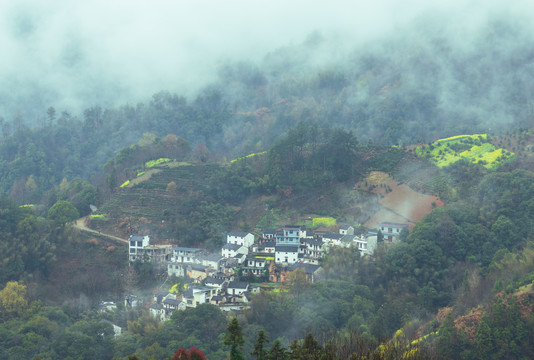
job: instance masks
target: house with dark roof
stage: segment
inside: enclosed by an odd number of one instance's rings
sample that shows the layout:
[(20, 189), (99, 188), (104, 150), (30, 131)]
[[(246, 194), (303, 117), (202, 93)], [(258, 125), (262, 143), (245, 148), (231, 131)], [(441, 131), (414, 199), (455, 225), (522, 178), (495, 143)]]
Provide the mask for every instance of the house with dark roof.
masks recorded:
[(168, 276), (184, 277), (186, 276), (187, 268), (189, 264), (187, 263), (178, 263), (171, 262), (167, 263), (167, 270)]
[(178, 307), (180, 303), (180, 301), (175, 298), (168, 298), (164, 300), (163, 300), (162, 304), (165, 309), (167, 313), (171, 313), (178, 309)]
[(172, 251), (171, 262), (190, 263), (196, 262), (199, 255), (201, 255), (202, 250), (201, 249), (182, 247), (177, 246), (173, 246)]
[(199, 264), (188, 264), (186, 270), (186, 275), (195, 282), (198, 283), (202, 282), (203, 280), (212, 274), (217, 272), (213, 268)]
[(289, 271), (293, 271), (297, 269), (299, 269), (303, 270), (306, 274), (308, 281), (312, 282), (312, 283), (321, 279), (323, 275), (324, 271), (322, 267), (321, 266), (307, 263), (296, 263), (290, 266), (289, 266), (287, 270)]
[(225, 258), (233, 258), (235, 255), (240, 254), (247, 255), (248, 253), (248, 247), (238, 244), (234, 244), (226, 243), (222, 248), (222, 257)]
[(150, 308), (149, 310), (151, 314), (159, 320), (161, 321), (165, 321), (166, 316), (166, 312), (164, 306), (160, 303), (154, 303)]
[(199, 257), (200, 260), (202, 265), (211, 267), (217, 271), (220, 271), (221, 266), (221, 262), (223, 259), (222, 255), (215, 253), (210, 253), (212, 254), (207, 254)]
[(226, 243), (222, 248), (222, 257), (225, 258), (229, 258), (234, 257), (237, 253), (247, 255), (248, 253), (248, 249), (244, 246), (237, 244), (232, 244)]
[(204, 285), (214, 288), (217, 290), (217, 294), (220, 294), (227, 286), (229, 281), (227, 279), (221, 278), (209, 277), (204, 280)]
[(276, 235), (276, 229), (264, 229), (262, 232), (262, 239), (266, 240), (269, 239), (274, 239)]
[(328, 246), (332, 245), (336, 246), (340, 246), (341, 244), (341, 238), (344, 236), (340, 234), (332, 232), (327, 232), (323, 234), (322, 238), (324, 243)]
[(399, 223), (391, 222), (383, 222), (377, 224), (377, 231), (380, 231), (382, 233), (384, 242), (394, 243), (399, 241), (400, 233), (404, 230), (408, 230), (408, 224)]
[(320, 259), (323, 255), (324, 251), (323, 246), (323, 240), (321, 239), (306, 239), (304, 240), (305, 250), (305, 257), (309, 257), (315, 259)]
[(227, 234), (227, 244), (236, 244), (247, 247), (247, 248), (253, 245), (254, 241), (254, 235), (250, 233), (238, 231), (231, 231), (231, 232)]
[(253, 251), (258, 253), (269, 254), (274, 254), (275, 250), (276, 242), (274, 238), (272, 239), (267, 239), (262, 242), (262, 243), (255, 245), (253, 245)]
[(264, 275), (267, 269), (266, 258), (247, 257), (244, 262), (241, 268), (244, 276), (245, 275), (260, 277)]
[(349, 225), (341, 225), (339, 229), (339, 233), (342, 235), (354, 235), (354, 227), (353, 227)]
[(186, 302), (186, 307), (195, 307), (201, 304), (208, 303), (211, 301), (212, 296), (217, 295), (217, 289), (213, 287), (209, 286), (201, 285), (190, 285), (183, 295), (184, 302)]
[(232, 295), (241, 295), (245, 292), (249, 290), (249, 283), (246, 282), (232, 281), (228, 284), (227, 293), (227, 294)]
[(299, 247), (298, 243), (297, 245), (291, 246), (284, 245), (280, 246), (277, 245), (275, 249), (275, 261), (277, 264), (288, 265), (294, 264), (298, 261), (299, 257)]

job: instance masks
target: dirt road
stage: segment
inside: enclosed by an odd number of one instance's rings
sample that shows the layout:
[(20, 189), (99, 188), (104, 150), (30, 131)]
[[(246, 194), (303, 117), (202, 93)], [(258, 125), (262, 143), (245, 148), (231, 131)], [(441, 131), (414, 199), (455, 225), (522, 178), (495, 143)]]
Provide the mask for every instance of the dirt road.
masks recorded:
[(73, 226), (83, 231), (89, 232), (103, 236), (111, 240), (115, 241), (119, 241), (119, 242), (128, 244), (128, 240), (120, 238), (116, 236), (102, 233), (92, 229), (88, 228), (85, 224), (87, 217), (82, 217), (84, 218), (77, 219), (74, 224)]

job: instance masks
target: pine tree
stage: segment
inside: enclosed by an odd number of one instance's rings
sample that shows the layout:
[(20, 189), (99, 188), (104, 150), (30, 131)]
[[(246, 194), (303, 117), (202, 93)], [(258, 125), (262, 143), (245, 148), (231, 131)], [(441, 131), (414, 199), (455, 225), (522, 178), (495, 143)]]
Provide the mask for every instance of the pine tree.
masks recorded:
[(255, 345), (254, 350), (251, 354), (251, 355), (255, 355), (257, 360), (265, 360), (266, 356), (266, 351), (264, 347), (264, 344), (269, 342), (269, 341), (265, 335), (263, 330), (259, 330), (257, 339)]
[(243, 354), (241, 350), (244, 344), (244, 338), (243, 340), (242, 330), (236, 317), (234, 317), (228, 325), (226, 330), (228, 331), (225, 335), (224, 341), (224, 345), (230, 346), (230, 360), (245, 360), (245, 356)]

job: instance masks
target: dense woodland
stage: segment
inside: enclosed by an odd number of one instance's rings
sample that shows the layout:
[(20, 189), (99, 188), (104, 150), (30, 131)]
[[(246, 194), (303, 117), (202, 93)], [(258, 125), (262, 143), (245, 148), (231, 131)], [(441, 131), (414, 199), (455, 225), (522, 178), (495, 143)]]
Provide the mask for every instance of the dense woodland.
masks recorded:
[[(372, 170), (386, 171), (401, 181), (409, 180), (403, 164), (416, 161), (410, 149), (391, 146), (418, 144), (451, 135), (491, 131), (497, 140), (507, 127), (517, 138), (532, 131), (532, 42), (515, 40), (529, 38), (521, 27), (495, 21), (476, 34), (472, 51), (461, 52), (445, 39), (429, 34), (431, 41), (407, 44), (402, 40), (380, 43), (326, 66), (313, 65), (309, 59), (332, 44), (316, 33), (304, 43), (273, 51), (260, 64), (228, 63), (220, 69), (220, 78), (191, 99), (167, 92), (156, 93), (148, 102), (105, 109), (95, 105), (76, 115), (49, 107), (38, 125), (24, 118), (24, 108), (11, 119), (1, 119), (0, 162), (0, 246), (2, 250), (0, 304), (0, 358), (101, 359), (123, 358), (156, 359), (172, 358), (180, 348), (201, 350), (208, 359), (302, 359), (403, 358), (534, 358), (534, 173), (530, 171), (531, 146), (517, 144), (518, 158), (495, 172), (464, 161), (439, 170), (421, 159), (422, 166), (436, 174), (423, 190), (441, 196), (446, 205), (431, 212), (397, 246), (379, 246), (375, 256), (360, 258), (357, 249), (332, 250), (324, 260), (326, 279), (311, 285), (295, 272), (280, 292), (264, 292), (253, 297), (250, 309), (231, 319), (209, 304), (174, 314), (170, 320), (160, 324), (146, 312), (123, 307), (105, 316), (96, 312), (96, 304), (109, 295), (119, 298), (133, 289), (150, 291), (149, 285), (161, 280), (147, 263), (127, 267), (124, 248), (106, 247), (71, 228), (68, 223), (90, 212), (89, 204), (111, 210), (108, 200), (150, 160), (165, 157), (205, 166), (207, 173), (177, 206), (160, 214), (166, 221), (162, 232), (186, 245), (218, 249), (225, 233), (236, 223), (236, 208), (253, 198), (265, 197), (268, 214), (291, 209), (293, 199), (320, 198), (326, 190), (335, 203), (335, 187), (359, 182)], [(128, 329), (127, 333), (114, 339), (111, 325), (105, 319)], [(150, 182), (136, 186), (149, 191), (167, 191)], [(506, 45), (507, 51), (491, 51), (488, 44)], [(257, 225), (241, 221), (242, 230), (250, 230)], [(424, 341), (411, 342), (431, 333)]]

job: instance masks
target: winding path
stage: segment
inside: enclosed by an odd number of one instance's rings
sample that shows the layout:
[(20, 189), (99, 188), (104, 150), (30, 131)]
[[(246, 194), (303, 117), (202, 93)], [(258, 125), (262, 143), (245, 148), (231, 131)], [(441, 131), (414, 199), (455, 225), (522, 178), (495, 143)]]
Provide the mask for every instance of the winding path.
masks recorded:
[(79, 230), (88, 232), (99, 235), (99, 236), (104, 237), (105, 237), (111, 240), (116, 241), (123, 243), (128, 244), (128, 240), (112, 235), (99, 232), (95, 230), (88, 228), (85, 224), (85, 222), (87, 218), (87, 216), (76, 220), (73, 225), (74, 227), (79, 229)]

